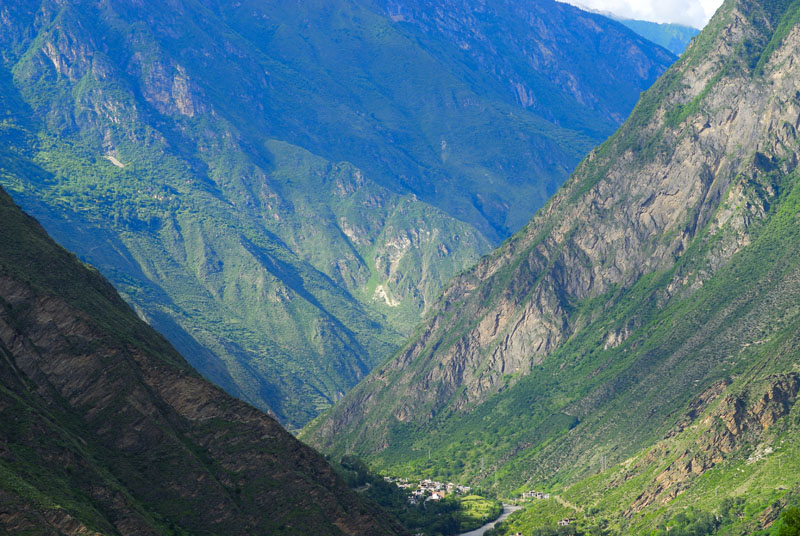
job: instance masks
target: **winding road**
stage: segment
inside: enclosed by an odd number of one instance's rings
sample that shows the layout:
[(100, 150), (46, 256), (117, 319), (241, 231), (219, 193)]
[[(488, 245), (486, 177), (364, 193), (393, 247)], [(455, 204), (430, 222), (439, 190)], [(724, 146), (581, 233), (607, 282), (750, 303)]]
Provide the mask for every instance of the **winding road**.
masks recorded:
[(479, 528), (469, 532), (463, 533), (457, 536), (482, 536), (486, 532), (497, 524), (503, 521), (513, 512), (520, 509), (522, 507), (513, 505), (503, 504), (503, 512), (497, 519), (484, 525)]

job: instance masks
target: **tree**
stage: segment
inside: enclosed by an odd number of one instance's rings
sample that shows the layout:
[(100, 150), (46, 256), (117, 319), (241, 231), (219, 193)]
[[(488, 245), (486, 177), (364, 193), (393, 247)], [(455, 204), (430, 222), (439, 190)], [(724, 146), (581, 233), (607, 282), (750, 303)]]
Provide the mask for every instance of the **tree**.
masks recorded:
[(777, 536), (800, 536), (800, 508), (796, 507), (783, 509), (781, 516), (782, 523)]

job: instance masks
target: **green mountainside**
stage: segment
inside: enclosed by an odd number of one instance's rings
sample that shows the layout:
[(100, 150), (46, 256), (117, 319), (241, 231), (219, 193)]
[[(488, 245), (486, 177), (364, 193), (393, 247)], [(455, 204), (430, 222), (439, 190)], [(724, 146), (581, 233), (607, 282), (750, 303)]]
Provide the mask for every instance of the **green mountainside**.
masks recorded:
[[(512, 516), (500, 533), (569, 534), (750, 534), (780, 530), (779, 511), (800, 501), (800, 404), (800, 308), (800, 193), (798, 119), (800, 115), (800, 5), (797, 1), (728, 0), (674, 66), (641, 98), (628, 121), (609, 140), (587, 156), (564, 186), (525, 228), (453, 282), (404, 347), (301, 433), (302, 439), (332, 455), (357, 454), (385, 473), (446, 478), (489, 488), (509, 499), (531, 489), (551, 491), (554, 496)], [(577, 518), (569, 527), (555, 525), (564, 518)]]
[(665, 48), (674, 54), (679, 56), (684, 52), (693, 37), (697, 35), (700, 31), (692, 27), (668, 23), (657, 23), (648, 21), (629, 19), (616, 19), (622, 24), (649, 40)]
[[(527, 221), (590, 148), (607, 136), (629, 112), (637, 96), (675, 59), (669, 54), (618, 25), (548, 0), (473, 14), (463, 4), (446, 13), (433, 4), (414, 8), (421, 18), (397, 18), (398, 2), (347, 0), (309, 2), (184, 0), (155, 5), (128, 0), (57, 2), (50, 0), (22, 0), (0, 5), (0, 145), (26, 161), (0, 160), (0, 181), (23, 208), (38, 219), (57, 241), (100, 270), (145, 320), (164, 334), (198, 371), (229, 392), (297, 428), (329, 406), (400, 344), (450, 279)], [(552, 28), (518, 41), (512, 35), (530, 28)], [(499, 62), (525, 43), (527, 55)], [(560, 32), (570, 39), (559, 49)]]
[(0, 189), (0, 398), (0, 531), (4, 534), (157, 535), (214, 534), (273, 534), (379, 535), (405, 534), (401, 527), (353, 493), (320, 455), (300, 443), (271, 418), (230, 396), (200, 377), (164, 338), (137, 317), (106, 280), (61, 248)]

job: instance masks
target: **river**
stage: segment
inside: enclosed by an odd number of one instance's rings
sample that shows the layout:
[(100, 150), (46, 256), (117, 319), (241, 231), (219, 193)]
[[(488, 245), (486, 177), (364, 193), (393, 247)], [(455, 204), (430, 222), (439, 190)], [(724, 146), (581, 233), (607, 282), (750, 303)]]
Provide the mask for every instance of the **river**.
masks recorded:
[(521, 507), (507, 504), (503, 504), (503, 511), (499, 518), (479, 528), (469, 532), (463, 533), (457, 536), (481, 536), (490, 529), (494, 527), (498, 523), (504, 521), (509, 515), (515, 511), (520, 509)]

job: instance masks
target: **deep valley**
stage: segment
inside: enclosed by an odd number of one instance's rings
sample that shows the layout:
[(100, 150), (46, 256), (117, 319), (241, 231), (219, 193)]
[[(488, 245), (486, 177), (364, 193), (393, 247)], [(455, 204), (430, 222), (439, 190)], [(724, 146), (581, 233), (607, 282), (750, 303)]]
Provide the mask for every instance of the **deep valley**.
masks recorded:
[(225, 0), (20, 0), (0, 3), (0, 534), (52, 535), (611, 536), (797, 536), (800, 525), (800, 0), (725, 0), (703, 30), (588, 12), (553, 0), (336, 0), (323, 1)]

